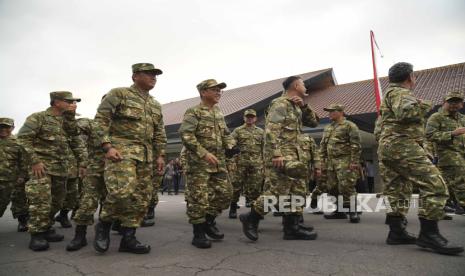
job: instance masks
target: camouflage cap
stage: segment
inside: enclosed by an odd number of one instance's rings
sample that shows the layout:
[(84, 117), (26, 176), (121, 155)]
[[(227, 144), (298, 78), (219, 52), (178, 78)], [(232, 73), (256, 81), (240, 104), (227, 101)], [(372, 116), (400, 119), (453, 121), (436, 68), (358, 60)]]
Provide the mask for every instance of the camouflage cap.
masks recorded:
[(132, 65), (132, 71), (133, 73), (147, 71), (154, 71), (156, 75), (160, 75), (163, 73), (162, 70), (159, 69), (154, 67), (154, 65), (150, 63), (138, 63)]
[(292, 178), (302, 178), (306, 174), (308, 169), (306, 165), (302, 162), (298, 161), (286, 161), (285, 164), (284, 169), (284, 173), (288, 176)]
[(74, 98), (71, 92), (67, 91), (53, 91), (55, 92), (50, 92), (50, 99), (53, 100), (66, 100), (79, 102), (82, 100), (79, 98)]
[(328, 112), (335, 111), (342, 111), (340, 112), (344, 111), (344, 106), (341, 104), (331, 104), (329, 107), (323, 108), (323, 110)]
[(444, 101), (447, 101), (453, 99), (457, 99), (464, 100), (464, 96), (463, 93), (457, 90), (453, 91), (451, 91), (446, 95), (444, 99), (446, 100)]
[(14, 126), (14, 120), (10, 118), (0, 118), (0, 125), (6, 125), (12, 127)]
[(199, 92), (202, 90), (203, 90), (214, 87), (218, 87), (221, 89), (223, 89), (227, 87), (226, 83), (223, 82), (219, 83), (214, 79), (208, 79), (203, 81), (197, 85), (197, 88)]
[(256, 111), (253, 109), (247, 109), (246, 111), (245, 109), (244, 116), (248, 116), (251, 115), (256, 117), (257, 115), (256, 116)]

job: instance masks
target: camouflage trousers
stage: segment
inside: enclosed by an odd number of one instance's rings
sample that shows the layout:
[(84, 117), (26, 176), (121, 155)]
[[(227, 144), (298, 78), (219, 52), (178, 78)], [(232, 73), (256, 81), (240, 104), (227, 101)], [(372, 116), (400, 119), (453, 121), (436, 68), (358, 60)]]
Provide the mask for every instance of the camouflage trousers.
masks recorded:
[(98, 207), (99, 201), (102, 205), (107, 193), (104, 180), (103, 172), (98, 173), (91, 173), (85, 176), (83, 180), (81, 196), (79, 201), (79, 205), (77, 210), (73, 218), (77, 225), (92, 225), (94, 222), (94, 215)]
[(153, 178), (152, 183), (153, 185), (153, 189), (151, 198), (150, 202), (149, 207), (154, 208), (156, 207), (159, 202), (159, 199), (158, 194), (161, 184), (163, 180), (163, 175), (160, 175), (156, 174)]
[[(288, 176), (281, 170), (275, 168), (271, 166), (267, 166), (265, 170), (265, 176), (264, 191), (252, 204), (254, 210), (258, 213), (263, 216), (267, 214), (270, 210), (265, 210), (265, 201), (269, 200), (271, 196), (272, 197), (279, 200), (279, 197), (282, 196), (288, 197), (289, 196), (299, 196), (305, 199), (307, 192), (307, 185), (306, 181), (307, 177), (304, 175), (300, 178), (293, 178)], [(302, 214), (304, 208), (300, 207), (296, 207), (294, 212), (288, 212), (291, 213)]]
[(29, 213), (30, 217), (28, 223), (29, 232), (34, 233), (45, 232), (54, 224), (54, 215), (62, 208), (66, 193), (66, 181), (67, 177), (56, 176), (47, 174), (45, 177), (39, 179), (34, 177), (27, 181), (25, 187), (26, 194), (29, 206)]
[(316, 180), (316, 184), (315, 188), (311, 192), (311, 198), (313, 199), (317, 199), (317, 197), (322, 195), (323, 193), (327, 193), (329, 190), (327, 186), (327, 171), (326, 169), (322, 169), (322, 173), (320, 177)]
[(232, 201), (237, 203), (239, 199), (240, 193), (235, 189), (239, 189), (243, 190), (244, 195), (247, 200), (251, 201), (255, 200), (259, 197), (263, 190), (263, 182), (264, 178), (263, 169), (263, 164), (256, 162), (253, 163), (249, 162), (241, 162), (239, 161), (235, 175), (233, 184), (234, 190)]
[(10, 206), (14, 219), (21, 215), (28, 215), (28, 208), (27, 201), (25, 193), (25, 182), (19, 183), (16, 181), (0, 181), (0, 218), (3, 214), (11, 200), (12, 205)]
[(79, 184), (79, 179), (78, 177), (74, 177), (72, 178), (68, 178), (66, 184), (66, 196), (65, 200), (63, 204), (63, 209), (68, 210), (73, 210), (77, 208), (78, 206), (80, 194), (79, 191), (80, 191)]
[(326, 176), (327, 177), (326, 188), (328, 193), (334, 196), (343, 196), (343, 205), (349, 207), (350, 205), (350, 198), (353, 196), (357, 196), (356, 189), (356, 184), (359, 174), (357, 170), (351, 170), (350, 167), (351, 162), (349, 158), (333, 158), (327, 161)]
[(453, 198), (460, 206), (465, 207), (465, 168), (460, 166), (450, 166), (446, 167), (440, 167), (439, 169), (446, 183), (450, 193)]
[(205, 222), (205, 218), (207, 214), (217, 217), (221, 212), (229, 207), (232, 195), (232, 186), (228, 179), (228, 175), (226, 171), (223, 172), (211, 173), (196, 170), (196, 171), (187, 171), (187, 182), (185, 195), (187, 211), (187, 215), (191, 224), (197, 224)]
[(430, 220), (440, 220), (444, 214), (444, 205), (449, 195), (447, 187), (439, 171), (428, 158), (423, 148), (416, 143), (412, 142), (408, 144), (404, 141), (395, 141), (388, 143), (380, 143), (378, 151), (379, 159), (383, 166), (383, 171), (382, 178), (385, 184), (384, 193), (388, 206), (388, 215), (405, 217), (408, 212), (413, 188), (418, 188), (420, 192), (419, 207), (418, 216)]
[(108, 193), (105, 199), (100, 216), (101, 221), (111, 222), (118, 219), (123, 227), (135, 228), (139, 227), (141, 222), (145, 215), (152, 196), (153, 185), (152, 182), (152, 163), (148, 162), (142, 162), (131, 159), (123, 159), (122, 161), (114, 162), (107, 160), (105, 164), (104, 179), (106, 188)]

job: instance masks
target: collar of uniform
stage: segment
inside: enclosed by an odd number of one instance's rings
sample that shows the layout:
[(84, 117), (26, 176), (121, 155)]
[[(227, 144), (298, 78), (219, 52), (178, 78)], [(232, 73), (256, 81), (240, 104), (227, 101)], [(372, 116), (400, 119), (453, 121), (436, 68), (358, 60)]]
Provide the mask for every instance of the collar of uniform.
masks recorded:
[(149, 93), (146, 93), (142, 91), (135, 86), (135, 84), (134, 84), (130, 86), (130, 90), (137, 94), (138, 95), (145, 99), (149, 96)]
[(333, 122), (330, 124), (335, 125), (341, 125), (345, 123), (346, 119), (345, 117), (339, 122)]
[(60, 117), (62, 116), (60, 115), (55, 115), (53, 111), (53, 107), (48, 107), (46, 110), (46, 114), (51, 116)]
[[(200, 102), (199, 107), (202, 109), (210, 110), (210, 107), (202, 102)], [(217, 107), (216, 103), (211, 109), (212, 110), (216, 109)]]
[(458, 112), (454, 114), (452, 114), (448, 111), (441, 107), (439, 111), (440, 112), (446, 116), (453, 117), (451, 118), (457, 119), (459, 115)]

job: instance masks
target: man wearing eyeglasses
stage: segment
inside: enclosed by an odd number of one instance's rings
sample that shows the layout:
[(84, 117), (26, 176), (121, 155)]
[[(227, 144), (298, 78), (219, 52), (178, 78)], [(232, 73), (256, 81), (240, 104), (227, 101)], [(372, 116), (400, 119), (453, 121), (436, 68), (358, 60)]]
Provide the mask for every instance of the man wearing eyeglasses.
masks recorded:
[(25, 190), (28, 199), (30, 216), (28, 226), (31, 237), (29, 248), (35, 251), (47, 250), (50, 242), (62, 241), (64, 236), (56, 233), (52, 227), (54, 215), (61, 209), (66, 195), (66, 182), (68, 171), (68, 156), (72, 151), (81, 165), (80, 171), (84, 174), (87, 160), (85, 147), (79, 142), (77, 126), (72, 106), (81, 99), (74, 98), (71, 92), (65, 91), (50, 92), (50, 106), (47, 110), (30, 115), (18, 133), (18, 140), (23, 146), (31, 162), (30, 179), (26, 184)]
[(232, 186), (228, 179), (228, 172), (226, 166), (226, 156), (232, 157), (235, 140), (231, 137), (225, 122), (224, 117), (217, 105), (221, 97), (221, 90), (227, 86), (224, 82), (219, 83), (212, 78), (198, 83), (197, 88), (200, 94), (201, 103), (188, 109), (185, 113), (182, 124), (179, 131), (186, 151), (187, 171), (187, 188), (186, 195), (188, 220), (193, 226), (194, 237), (191, 243), (198, 248), (211, 248), (211, 243), (204, 234), (215, 240), (220, 240), (224, 238), (224, 234), (220, 232), (216, 226), (215, 218), (224, 210), (228, 208), (232, 197)]

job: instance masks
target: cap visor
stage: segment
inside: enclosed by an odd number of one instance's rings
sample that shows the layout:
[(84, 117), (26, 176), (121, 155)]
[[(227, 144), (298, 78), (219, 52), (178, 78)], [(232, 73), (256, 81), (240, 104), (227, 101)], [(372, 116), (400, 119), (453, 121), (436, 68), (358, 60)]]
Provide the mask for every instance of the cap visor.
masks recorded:
[(334, 111), (337, 109), (323, 108), (323, 110), (329, 112)]

